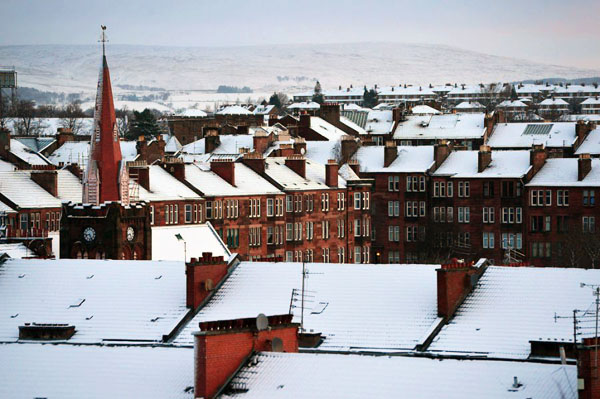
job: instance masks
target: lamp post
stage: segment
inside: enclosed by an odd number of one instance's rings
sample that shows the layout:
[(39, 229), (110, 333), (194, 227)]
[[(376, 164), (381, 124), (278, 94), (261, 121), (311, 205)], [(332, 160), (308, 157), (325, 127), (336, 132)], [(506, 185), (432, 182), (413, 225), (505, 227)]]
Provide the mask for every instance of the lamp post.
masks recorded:
[(175, 234), (175, 238), (176, 237), (178, 241), (183, 241), (184, 247), (184, 262), (187, 262), (187, 255), (186, 242), (181, 235), (181, 234), (177, 233), (179, 234)]

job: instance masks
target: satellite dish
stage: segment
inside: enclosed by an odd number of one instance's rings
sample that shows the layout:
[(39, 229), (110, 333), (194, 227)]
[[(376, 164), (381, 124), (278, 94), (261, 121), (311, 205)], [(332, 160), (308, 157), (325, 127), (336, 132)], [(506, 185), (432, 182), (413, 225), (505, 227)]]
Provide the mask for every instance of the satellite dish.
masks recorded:
[(261, 313), (257, 316), (256, 323), (257, 330), (261, 331), (267, 329), (268, 325), (268, 318), (262, 313)]
[(306, 149), (305, 148), (301, 148), (300, 151), (300, 152), (303, 156), (306, 152)]
[(276, 337), (272, 340), (271, 344), (271, 348), (272, 352), (283, 352), (283, 342), (280, 338)]

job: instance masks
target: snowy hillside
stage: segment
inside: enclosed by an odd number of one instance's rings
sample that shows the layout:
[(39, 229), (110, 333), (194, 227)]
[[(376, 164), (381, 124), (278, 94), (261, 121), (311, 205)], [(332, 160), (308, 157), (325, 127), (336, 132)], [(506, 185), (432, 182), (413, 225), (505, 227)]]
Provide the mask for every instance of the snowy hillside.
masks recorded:
[[(497, 81), (509, 81), (557, 76), (569, 78), (599, 75), (600, 71), (541, 64), (520, 60), (483, 54), (446, 46), (391, 43), (355, 43), (348, 44), (255, 46), (218, 48), (153, 47), (148, 46), (110, 45), (107, 50), (114, 85), (141, 85), (171, 90), (214, 90), (220, 85), (249, 86), (255, 91), (270, 92), (274, 90), (298, 91), (314, 86), (313, 79), (318, 78), (325, 88), (335, 88), (339, 85), (387, 85), (407, 82), (417, 84), (456, 82), (473, 83)], [(97, 45), (83, 46), (46, 45), (42, 46), (0, 46), (0, 59), (3, 65), (14, 65), (18, 71), (19, 84), (49, 91), (87, 92), (94, 90), (100, 63), (100, 49)]]

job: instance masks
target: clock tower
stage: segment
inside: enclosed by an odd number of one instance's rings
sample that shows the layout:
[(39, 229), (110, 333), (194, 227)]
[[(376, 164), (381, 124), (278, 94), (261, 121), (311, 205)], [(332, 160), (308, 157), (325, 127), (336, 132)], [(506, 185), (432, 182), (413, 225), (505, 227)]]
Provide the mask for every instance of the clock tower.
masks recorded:
[(105, 26), (102, 26), (102, 61), (97, 90), (93, 128), (90, 145), (89, 160), (83, 177), (83, 196), (81, 204), (68, 203), (63, 205), (61, 222), (60, 243), (60, 258), (128, 259), (151, 260), (151, 233), (149, 208), (145, 202), (130, 203), (129, 192), (129, 176), (126, 162), (122, 159), (109, 71), (105, 53)]

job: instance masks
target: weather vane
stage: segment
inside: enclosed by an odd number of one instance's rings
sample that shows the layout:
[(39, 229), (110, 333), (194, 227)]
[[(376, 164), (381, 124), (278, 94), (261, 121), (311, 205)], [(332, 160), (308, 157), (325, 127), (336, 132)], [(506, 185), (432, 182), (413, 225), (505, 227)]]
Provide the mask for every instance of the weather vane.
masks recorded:
[(105, 35), (106, 27), (105, 25), (101, 25), (102, 32), (100, 42), (102, 42), (103, 56), (105, 55), (105, 42), (109, 41), (108, 40)]

